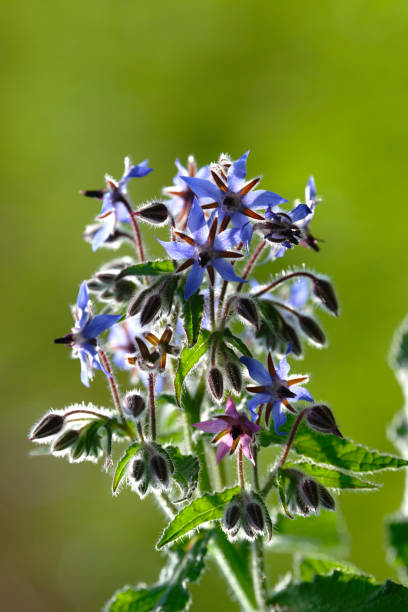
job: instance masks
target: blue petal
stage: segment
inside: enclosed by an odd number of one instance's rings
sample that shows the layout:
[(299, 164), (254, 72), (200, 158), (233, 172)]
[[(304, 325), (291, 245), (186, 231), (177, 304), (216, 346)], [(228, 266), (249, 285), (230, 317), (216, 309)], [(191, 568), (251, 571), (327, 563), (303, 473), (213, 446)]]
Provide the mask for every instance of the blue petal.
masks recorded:
[(86, 308), (88, 304), (89, 300), (89, 294), (86, 281), (83, 281), (81, 285), (78, 293), (77, 302), (77, 306), (80, 310), (84, 311)]
[(280, 426), (284, 424), (286, 422), (287, 418), (286, 414), (284, 412), (281, 407), (281, 403), (279, 402), (275, 402), (272, 407), (272, 417), (274, 422), (275, 432), (280, 435), (287, 435), (283, 432), (279, 431)]
[(96, 315), (87, 323), (85, 327), (82, 331), (82, 335), (86, 338), (90, 339), (95, 338), (101, 333), (116, 323), (121, 317), (121, 315)]
[(305, 195), (306, 201), (307, 203), (312, 202), (316, 199), (316, 195), (317, 195), (315, 183), (314, 178), (313, 176), (310, 176), (307, 183), (305, 191)]
[(293, 222), (296, 222), (301, 220), (308, 216), (308, 215), (312, 213), (312, 212), (309, 207), (304, 204), (300, 204), (292, 210), (289, 214)]
[(252, 209), (259, 208), (265, 208), (269, 206), (275, 206), (287, 202), (287, 200), (281, 196), (273, 192), (265, 190), (254, 190), (245, 195), (242, 199), (245, 206)]
[(264, 366), (261, 362), (253, 358), (244, 356), (239, 359), (246, 366), (251, 377), (256, 381), (263, 385), (270, 385), (273, 381), (271, 376)]
[(199, 204), (197, 198), (193, 198), (193, 203), (191, 207), (188, 219), (188, 227), (191, 233), (194, 233), (199, 230), (206, 225), (206, 222), (203, 210)]
[(174, 242), (166, 242), (162, 241), (156, 237), (158, 241), (165, 249), (170, 257), (177, 260), (182, 259), (188, 259), (193, 257), (195, 252), (195, 248), (191, 245), (184, 243)]
[(249, 154), (249, 150), (231, 165), (228, 172), (228, 177), (227, 181), (228, 185), (228, 189), (233, 192), (239, 192), (245, 183), (246, 175), (247, 174), (246, 165), (247, 158)]
[(296, 397), (292, 399), (294, 400), (292, 401), (299, 401), (303, 400), (304, 401), (312, 402), (314, 401), (312, 396), (308, 390), (300, 386), (296, 385), (291, 387), (290, 388), (291, 391), (296, 394)]
[(229, 281), (243, 282), (247, 282), (235, 274), (233, 266), (229, 262), (222, 258), (218, 258), (212, 261), (213, 266), (224, 280)]
[(187, 276), (185, 288), (185, 296), (184, 296), (186, 300), (190, 298), (199, 288), (202, 282), (204, 274), (204, 269), (196, 261), (193, 266), (189, 272)]
[(285, 355), (276, 367), (276, 372), (279, 377), (283, 380), (286, 380), (289, 372), (290, 370), (290, 366)]
[(253, 234), (253, 230), (252, 225), (249, 221), (246, 224), (241, 227), (240, 236), (245, 248), (247, 252), (248, 253)]
[(258, 405), (268, 403), (272, 400), (271, 395), (266, 393), (261, 393), (254, 395), (247, 403), (247, 407), (248, 409), (251, 413), (251, 415), (256, 415), (255, 410)]
[(223, 192), (214, 184), (207, 180), (197, 178), (193, 177), (183, 176), (182, 179), (191, 189), (198, 197), (207, 197), (214, 201), (221, 203), (223, 195)]
[(307, 278), (302, 278), (297, 280), (293, 283), (291, 287), (289, 300), (289, 304), (296, 308), (301, 308), (308, 301), (309, 295), (309, 286)]
[(216, 236), (213, 245), (214, 249), (218, 251), (224, 250), (228, 250), (237, 245), (240, 241), (240, 232), (239, 228), (232, 228), (225, 230)]
[(111, 192), (108, 192), (104, 194), (101, 211), (101, 214), (103, 214), (110, 210), (114, 209), (115, 205), (115, 203)]
[(92, 251), (96, 251), (102, 243), (106, 241), (113, 232), (116, 224), (115, 214), (113, 212), (107, 216), (103, 221), (103, 223), (99, 230), (95, 234), (92, 240)]
[(80, 351), (79, 354), (80, 361), (81, 367), (81, 382), (82, 382), (84, 386), (89, 387), (89, 364), (87, 354), (84, 352)]
[(132, 165), (129, 169), (127, 173), (123, 175), (123, 176), (119, 183), (120, 187), (132, 178), (136, 178), (143, 177), (153, 171), (153, 169), (148, 167), (148, 160), (144, 160), (144, 161), (136, 165)]

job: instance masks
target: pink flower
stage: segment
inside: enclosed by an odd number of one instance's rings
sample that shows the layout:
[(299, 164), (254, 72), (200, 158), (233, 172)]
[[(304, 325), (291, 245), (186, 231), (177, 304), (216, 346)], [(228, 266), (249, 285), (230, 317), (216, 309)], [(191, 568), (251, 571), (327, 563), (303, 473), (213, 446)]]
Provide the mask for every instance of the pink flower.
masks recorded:
[(232, 455), (240, 442), (244, 455), (253, 463), (255, 463), (252, 455), (250, 446), (253, 436), (261, 429), (259, 425), (251, 422), (243, 412), (238, 412), (234, 403), (230, 397), (226, 405), (225, 415), (216, 415), (214, 419), (193, 424), (193, 426), (205, 432), (218, 434), (212, 440), (213, 444), (220, 442), (217, 451), (217, 463), (228, 453)]

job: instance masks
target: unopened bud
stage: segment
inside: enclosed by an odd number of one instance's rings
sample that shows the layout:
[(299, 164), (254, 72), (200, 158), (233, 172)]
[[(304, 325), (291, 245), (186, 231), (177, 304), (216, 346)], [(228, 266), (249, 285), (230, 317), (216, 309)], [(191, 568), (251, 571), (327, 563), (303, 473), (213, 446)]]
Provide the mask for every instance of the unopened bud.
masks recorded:
[(52, 448), (52, 452), (58, 452), (66, 449), (74, 445), (77, 441), (79, 437), (79, 432), (76, 430), (68, 430), (55, 442)]
[(233, 361), (228, 361), (226, 365), (226, 372), (229, 382), (230, 380), (231, 385), (235, 391), (240, 392), (242, 387), (242, 379), (241, 370), (239, 366)]
[(161, 298), (159, 294), (152, 294), (146, 301), (141, 312), (140, 317), (140, 325), (144, 326), (151, 322), (159, 312), (162, 304)]
[(330, 282), (324, 279), (319, 278), (315, 278), (313, 285), (313, 292), (316, 297), (321, 301), (324, 306), (336, 316), (338, 316), (338, 311), (339, 307), (336, 295), (333, 287)]
[(144, 398), (140, 395), (135, 392), (128, 392), (123, 401), (124, 411), (126, 416), (136, 419), (140, 416), (145, 409), (146, 404)]
[(251, 501), (246, 506), (246, 517), (249, 523), (253, 530), (259, 533), (263, 533), (265, 525), (262, 508), (258, 503)]
[(257, 309), (252, 299), (246, 298), (239, 298), (236, 302), (236, 310), (239, 315), (253, 325), (258, 329), (259, 327), (259, 318)]
[(141, 309), (147, 297), (151, 292), (151, 287), (136, 294), (129, 304), (127, 311), (127, 316), (130, 317), (135, 316)]
[(335, 509), (335, 502), (333, 498), (326, 488), (321, 485), (319, 485), (320, 501), (320, 505), (327, 509), (334, 511)]
[(137, 485), (137, 490), (140, 496), (143, 497), (146, 495), (149, 485), (149, 480), (147, 479), (143, 480)]
[(306, 478), (300, 485), (302, 494), (306, 503), (313, 509), (316, 510), (319, 504), (319, 486), (314, 480)]
[(291, 346), (292, 353), (297, 356), (302, 356), (302, 347), (298, 335), (293, 327), (289, 324), (283, 319), (282, 320), (283, 324), (282, 329), (282, 333), (284, 337)]
[(303, 332), (312, 340), (316, 343), (321, 345), (325, 344), (326, 340), (325, 334), (317, 323), (313, 318), (301, 314), (298, 318), (299, 324)]
[(63, 427), (64, 423), (64, 417), (58, 414), (51, 413), (45, 416), (41, 421), (34, 429), (30, 437), (31, 441), (47, 437), (52, 436), (60, 432)]
[(115, 282), (113, 287), (113, 291), (114, 299), (119, 302), (128, 302), (131, 298), (133, 294), (135, 287), (133, 283), (124, 279)]
[(136, 214), (145, 220), (153, 224), (160, 224), (164, 223), (167, 219), (168, 215), (168, 210), (165, 204), (158, 202), (154, 202), (142, 209), (138, 210)]
[(236, 531), (237, 524), (240, 518), (241, 514), (241, 508), (239, 503), (233, 501), (226, 507), (223, 518), (223, 523), (225, 530), (229, 532)]
[(333, 434), (339, 437), (343, 437), (337, 426), (333, 413), (327, 405), (315, 405), (308, 410), (306, 416), (306, 422), (311, 428), (322, 433), (329, 434)]
[(145, 470), (145, 464), (143, 460), (141, 459), (136, 459), (133, 464), (131, 474), (135, 481), (137, 482), (141, 480), (144, 474)]
[(154, 454), (150, 461), (150, 467), (154, 476), (161, 484), (166, 485), (169, 479), (169, 475), (168, 466), (166, 460), (160, 455)]
[(208, 375), (207, 380), (208, 385), (211, 393), (216, 400), (220, 400), (223, 395), (223, 379), (222, 372), (216, 367), (212, 367)]

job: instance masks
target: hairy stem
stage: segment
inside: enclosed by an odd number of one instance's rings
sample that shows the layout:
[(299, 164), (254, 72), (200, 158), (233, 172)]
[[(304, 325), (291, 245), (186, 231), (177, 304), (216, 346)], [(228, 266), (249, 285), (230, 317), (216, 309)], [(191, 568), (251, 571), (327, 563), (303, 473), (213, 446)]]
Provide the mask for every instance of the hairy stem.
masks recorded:
[(109, 375), (107, 376), (113, 400), (116, 408), (123, 421), (125, 421), (120, 398), (117, 384), (112, 370), (106, 352), (100, 347), (98, 347), (99, 354), (103, 365), (105, 369)]
[(140, 262), (143, 263), (145, 260), (143, 245), (139, 228), (137, 221), (135, 218), (132, 207), (126, 198), (122, 197), (122, 202), (126, 208), (129, 215), (134, 235), (134, 239)]
[(140, 441), (140, 442), (144, 443), (145, 440), (144, 437), (143, 429), (141, 424), (138, 420), (136, 427), (137, 431)]
[(265, 570), (265, 564), (264, 547), (262, 537), (258, 536), (251, 545), (251, 560), (253, 583), (258, 610), (263, 612), (267, 610), (266, 604), (267, 600), (267, 582)]
[(315, 280), (316, 277), (312, 274), (308, 272), (304, 271), (298, 271), (286, 275), (276, 280), (271, 283), (266, 287), (254, 294), (254, 297), (259, 297), (269, 291), (273, 289), (280, 284), (292, 278), (301, 276), (311, 278), (309, 279)]
[(215, 301), (214, 288), (210, 281), (209, 285), (209, 289), (210, 307), (210, 311), (211, 325), (213, 332), (215, 328)]
[(242, 444), (240, 443), (238, 447), (237, 462), (238, 479), (241, 489), (245, 489), (245, 483), (243, 465), (243, 455)]
[(150, 428), (150, 434), (152, 441), (156, 440), (156, 417), (155, 394), (155, 379), (156, 377), (154, 373), (149, 373), (148, 379), (149, 397), (149, 406)]
[[(249, 274), (265, 246), (266, 246), (267, 243), (264, 239), (258, 246), (251, 257), (242, 274), (242, 277), (245, 281)], [(244, 284), (244, 283), (241, 282), (238, 286), (237, 291), (238, 294), (241, 291)]]
[(253, 453), (252, 451), (254, 462), (254, 464), (252, 464), (252, 470), (254, 487), (258, 492), (260, 489), (259, 475), (258, 466), (258, 449), (254, 444)]

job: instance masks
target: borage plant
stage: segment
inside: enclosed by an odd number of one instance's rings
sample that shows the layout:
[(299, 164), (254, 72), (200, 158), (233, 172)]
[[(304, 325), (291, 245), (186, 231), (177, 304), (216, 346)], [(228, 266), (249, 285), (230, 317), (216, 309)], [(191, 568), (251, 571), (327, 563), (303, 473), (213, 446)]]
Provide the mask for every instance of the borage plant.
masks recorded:
[[(191, 156), (185, 169), (177, 160), (177, 173), (162, 202), (151, 202), (134, 209), (127, 192), (128, 182), (152, 172), (146, 161), (134, 166), (126, 158), (124, 175), (118, 182), (106, 175), (106, 188), (82, 193), (103, 203), (95, 225), (86, 228), (85, 237), (95, 249), (134, 243), (137, 259), (114, 259), (81, 284), (73, 315), (76, 323), (70, 332), (54, 341), (72, 348), (72, 355), (80, 360), (82, 384), (89, 385), (95, 369), (106, 375), (113, 399), (110, 410), (82, 404), (48, 412), (30, 433), (31, 441), (48, 444), (51, 455), (64, 455), (72, 462), (105, 459), (105, 470), (111, 471), (115, 446), (127, 446), (113, 470), (113, 493), (126, 483), (140, 497), (155, 496), (168, 522), (156, 547), (167, 554), (167, 563), (155, 585), (127, 587), (116, 593), (105, 608), (112, 612), (162, 610), (170, 612), (186, 609), (190, 603), (188, 584), (199, 579), (210, 557), (219, 565), (234, 597), (242, 609), (341, 610), (347, 609), (376, 610), (394, 607), (407, 596), (403, 587), (390, 582), (383, 586), (334, 557), (345, 553), (335, 512), (335, 492), (342, 490), (374, 490), (377, 485), (365, 479), (363, 474), (404, 467), (408, 461), (358, 445), (342, 435), (330, 406), (314, 400), (307, 388), (309, 375), (289, 374), (290, 362), (302, 355), (304, 342), (325, 346), (325, 335), (315, 317), (315, 306), (337, 317), (339, 303), (328, 279), (303, 268), (288, 271), (276, 270), (286, 250), (299, 246), (319, 250), (319, 242), (311, 233), (310, 224), (319, 201), (312, 176), (307, 183), (304, 202), (296, 201), (292, 208), (281, 195), (257, 188), (261, 178), (246, 180), (247, 153), (233, 163), (227, 155), (199, 170)], [(264, 547), (296, 554), (294, 575), (278, 587), (268, 583)], [(164, 259), (147, 260), (139, 223), (170, 226), (169, 241), (159, 241)], [(128, 370), (132, 389), (123, 396), (117, 382), (116, 368)], [(274, 275), (262, 286), (256, 279), (257, 268), (263, 275)], [(109, 329), (107, 342), (100, 338)], [(229, 469), (236, 459), (237, 471)]]

